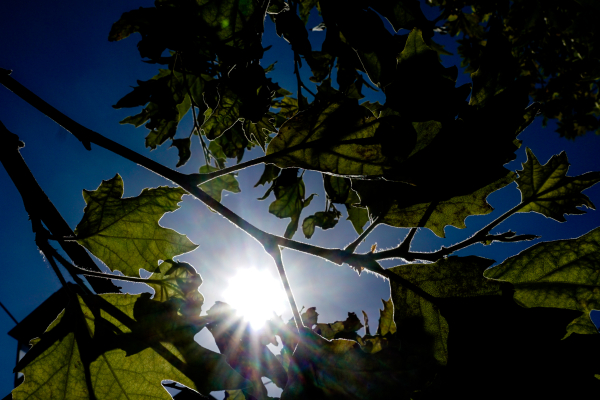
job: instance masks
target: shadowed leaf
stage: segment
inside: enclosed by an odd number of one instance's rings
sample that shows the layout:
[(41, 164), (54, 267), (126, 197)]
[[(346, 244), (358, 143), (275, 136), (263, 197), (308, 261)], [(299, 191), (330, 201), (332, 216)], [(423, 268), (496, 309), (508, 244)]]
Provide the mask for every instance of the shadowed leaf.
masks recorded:
[(578, 238), (541, 243), (535, 245), (508, 259), (496, 267), (486, 270), (484, 274), (486, 278), (503, 281), (507, 281), (513, 284), (515, 288), (514, 298), (522, 305), (526, 307), (545, 307), (562, 308), (580, 311), (584, 314), (570, 323), (567, 327), (567, 336), (573, 333), (585, 334), (598, 332), (589, 315), (592, 309), (600, 309), (600, 228), (597, 228)]
[[(241, 191), (239, 184), (235, 176), (231, 174), (225, 174), (200, 185), (199, 187), (217, 201), (221, 202), (222, 194), (224, 190), (234, 193), (240, 193)], [(219, 168), (209, 165), (205, 165), (199, 168), (199, 174), (204, 174), (219, 170)]]
[(551, 158), (545, 165), (541, 165), (531, 150), (526, 148), (528, 159), (523, 165), (523, 170), (517, 171), (520, 177), (515, 180), (522, 195), (521, 206), (518, 212), (525, 212), (534, 211), (561, 222), (566, 221), (563, 214), (582, 214), (586, 212), (575, 207), (584, 206), (595, 210), (593, 203), (581, 191), (596, 184), (600, 179), (600, 172), (589, 172), (577, 177), (566, 177), (569, 165), (565, 152)]
[(384, 336), (388, 334), (388, 333), (392, 334), (396, 333), (396, 324), (394, 320), (394, 306), (392, 302), (392, 297), (387, 301), (382, 300), (384, 308), (383, 310), (380, 310), (380, 316), (377, 334)]
[[(428, 264), (408, 264), (395, 267), (387, 270), (409, 281), (437, 299), (491, 295), (500, 295), (499, 284), (485, 279), (482, 272), (492, 264), (493, 260), (473, 256), (463, 257), (452, 256), (434, 263)], [(448, 346), (447, 342), (449, 329), (446, 320), (434, 304), (392, 280), (390, 284), (394, 309), (394, 320), (401, 336), (403, 346), (413, 346), (427, 358), (434, 357), (442, 366), (448, 362)]]
[(338, 221), (341, 215), (340, 211), (334, 210), (332, 211), (318, 212), (304, 219), (302, 226), (303, 232), (306, 238), (310, 239), (314, 233), (316, 227), (319, 227), (324, 230), (332, 228), (336, 226)]

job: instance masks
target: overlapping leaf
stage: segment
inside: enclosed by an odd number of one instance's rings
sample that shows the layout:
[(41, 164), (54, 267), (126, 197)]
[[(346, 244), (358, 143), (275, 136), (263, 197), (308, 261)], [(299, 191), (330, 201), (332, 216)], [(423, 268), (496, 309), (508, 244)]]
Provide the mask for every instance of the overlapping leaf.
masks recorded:
[[(393, 182), (352, 180), (352, 188), (357, 191), (360, 197), (360, 205), (368, 207), (371, 218), (379, 218), (378, 222), (397, 227), (427, 227), (440, 237), (445, 237), (444, 228), (449, 225), (462, 229), (466, 227), (465, 218), (471, 215), (483, 215), (488, 214), (494, 209), (485, 201), (489, 195), (511, 183), (515, 177), (514, 173), (506, 171), (505, 175), (499, 179), (475, 190), (454, 196), (446, 194), (446, 198), (442, 200), (434, 200), (427, 189)], [(390, 195), (383, 197), (376, 197), (378, 193), (389, 193)]]
[[(315, 170), (332, 174), (358, 176), (382, 176), (388, 169), (401, 160), (405, 152), (411, 152), (413, 143), (412, 128), (402, 129), (407, 124), (393, 116), (377, 119), (366, 108), (350, 103), (345, 104), (334, 102), (323, 108), (315, 107), (296, 115), (281, 126), (277, 136), (272, 140), (267, 150), (267, 155), (282, 154), (271, 161), (281, 168), (294, 167)], [(399, 152), (391, 151), (392, 146), (399, 148)]]
[(260, 200), (266, 199), (272, 191), (276, 199), (269, 205), (269, 212), (279, 218), (292, 218), (283, 235), (287, 238), (292, 238), (298, 228), (301, 211), (310, 204), (315, 194), (311, 194), (308, 198), (305, 198), (305, 186), (302, 177), (297, 176), (298, 170), (293, 169), (286, 169), (274, 180), (272, 185)]
[(204, 300), (204, 296), (197, 290), (202, 283), (202, 278), (190, 264), (183, 262), (176, 262), (172, 260), (166, 260), (158, 266), (159, 272), (153, 273), (148, 279), (147, 284), (154, 289), (155, 294), (152, 300), (164, 302), (169, 300), (181, 303), (179, 311), (184, 315), (192, 317), (200, 314)]
[(358, 234), (362, 234), (364, 225), (368, 222), (369, 218), (368, 212), (366, 208), (358, 207), (360, 200), (355, 191), (351, 189), (351, 184), (349, 179), (340, 177), (323, 174), (323, 179), (325, 191), (331, 202), (338, 204), (344, 204), (347, 210), (348, 214), (347, 220), (350, 220), (355, 230)]
[(394, 306), (391, 298), (387, 301), (382, 300), (383, 306), (384, 306), (383, 310), (380, 310), (380, 316), (378, 328), (377, 333), (384, 336), (388, 334), (392, 334), (396, 333), (397, 328), (394, 319)]
[(185, 236), (173, 230), (162, 227), (158, 223), (163, 214), (177, 210), (182, 197), (186, 192), (180, 188), (161, 187), (153, 189), (144, 189), (139, 196), (123, 199), (123, 181), (118, 173), (114, 178), (102, 182), (96, 191), (84, 190), (83, 194), (86, 205), (83, 218), (75, 230), (79, 243), (101, 260), (113, 271), (117, 270), (128, 276), (138, 277), (140, 268), (153, 272), (157, 270), (159, 260), (168, 260), (178, 255), (192, 251), (197, 247)]
[(250, 384), (227, 365), (223, 357), (198, 345), (193, 339), (195, 329), (184, 322), (170, 304), (149, 300), (149, 295), (145, 293), (138, 295), (109, 294), (98, 296), (76, 296), (16, 368), (25, 374), (25, 382), (13, 391), (13, 399), (92, 399), (105, 400), (122, 398), (133, 399), (171, 399), (170, 394), (160, 385), (163, 379), (173, 380), (206, 394), (214, 390), (244, 388)]
[(344, 321), (337, 321), (333, 323), (317, 323), (314, 331), (318, 333), (326, 339), (342, 338), (351, 339), (357, 339), (357, 331), (363, 327), (363, 325), (354, 312), (348, 312), (348, 318)]
[[(458, 297), (465, 297), (500, 294), (499, 284), (485, 279), (482, 274), (494, 261), (474, 256), (462, 257), (453, 256), (430, 264), (411, 264), (401, 265), (388, 270), (409, 281), (432, 296), (439, 299)], [(394, 305), (394, 320), (399, 330), (403, 346), (411, 346), (425, 358), (434, 358), (442, 365), (446, 365), (448, 358), (448, 323), (434, 304), (396, 282), (390, 280), (392, 298)]]
[(600, 309), (600, 228), (597, 228), (578, 238), (539, 243), (508, 259), (499, 265), (485, 271), (484, 276), (491, 279), (511, 282), (515, 288), (515, 299), (525, 307), (547, 307), (571, 309), (581, 311), (583, 315), (570, 323), (567, 328), (568, 335), (572, 333), (588, 334), (599, 332), (588, 315), (592, 309)]
[(324, 230), (330, 229), (336, 226), (338, 221), (341, 214), (340, 212), (334, 209), (335, 210), (317, 212), (314, 214), (304, 219), (302, 226), (303, 232), (306, 238), (310, 239), (314, 233), (316, 227), (319, 227)]
[[(222, 197), (223, 190), (225, 190), (233, 193), (237, 193), (241, 192), (238, 181), (234, 175), (230, 174), (225, 174), (200, 185), (200, 188), (208, 194), (214, 199), (220, 202)], [(209, 165), (205, 165), (200, 168), (199, 173), (204, 174), (219, 170), (219, 168)]]
[(589, 172), (577, 177), (567, 177), (566, 174), (570, 165), (565, 153), (553, 156), (545, 165), (541, 165), (531, 150), (526, 148), (528, 159), (523, 165), (523, 170), (517, 171), (520, 177), (515, 180), (522, 195), (519, 212), (535, 211), (547, 217), (560, 221), (566, 221), (564, 214), (582, 214), (586, 212), (575, 207), (584, 206), (594, 209), (594, 205), (588, 198), (580, 192), (600, 182), (600, 172)]

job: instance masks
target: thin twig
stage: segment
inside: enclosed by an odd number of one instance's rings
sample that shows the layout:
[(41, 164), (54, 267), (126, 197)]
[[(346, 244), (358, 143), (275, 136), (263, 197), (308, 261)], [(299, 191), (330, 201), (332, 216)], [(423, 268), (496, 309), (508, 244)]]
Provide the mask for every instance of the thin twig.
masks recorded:
[(292, 311), (298, 332), (300, 332), (300, 328), (304, 327), (304, 325), (292, 292), (284, 267), (281, 254), (281, 249), (276, 245), (272, 246), (265, 246), (265, 250), (269, 253), (275, 262), (278, 271), (287, 296), (290, 307)]
[(371, 223), (359, 236), (356, 240), (347, 246), (344, 250), (353, 254), (355, 250), (365, 239), (373, 230), (379, 223), (380, 218), (378, 218), (371, 222)]

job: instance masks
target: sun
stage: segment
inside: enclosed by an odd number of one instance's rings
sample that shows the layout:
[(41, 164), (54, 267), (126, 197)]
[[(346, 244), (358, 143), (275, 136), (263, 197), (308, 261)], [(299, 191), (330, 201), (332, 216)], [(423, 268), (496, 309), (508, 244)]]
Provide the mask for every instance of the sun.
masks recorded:
[(273, 278), (269, 272), (265, 270), (259, 270), (253, 267), (239, 270), (236, 275), (229, 279), (228, 286), (223, 294), (225, 302), (235, 309), (254, 329), (260, 329), (265, 323), (269, 319), (273, 317), (273, 312), (280, 316), (286, 309), (287, 300), (281, 282)]

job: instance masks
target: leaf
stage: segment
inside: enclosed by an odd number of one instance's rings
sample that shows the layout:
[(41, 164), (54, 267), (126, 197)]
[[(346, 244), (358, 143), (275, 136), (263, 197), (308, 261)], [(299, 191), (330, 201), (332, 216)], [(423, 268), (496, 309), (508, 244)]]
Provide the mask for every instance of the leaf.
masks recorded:
[(211, 332), (220, 351), (225, 357), (230, 366), (255, 385), (247, 390), (248, 394), (258, 398), (266, 395), (266, 390), (260, 378), (265, 375), (281, 388), (285, 387), (287, 380), (287, 375), (280, 362), (251, 327), (242, 320), (228, 304), (218, 301), (207, 313), (212, 320), (206, 327)]
[(600, 308), (600, 243), (600, 228), (597, 228), (578, 238), (539, 243), (506, 260), (494, 268), (486, 270), (484, 274), (486, 278), (502, 281), (507, 281), (513, 284), (515, 288), (514, 298), (520, 304), (526, 307), (546, 307), (561, 308), (581, 311), (583, 315), (571, 322), (567, 328), (567, 336), (573, 332), (582, 334), (598, 332), (589, 315), (591, 310)]
[(271, 141), (270, 133), (277, 131), (272, 122), (272, 115), (269, 113), (263, 116), (261, 120), (256, 123), (249, 120), (245, 120), (243, 126), (244, 131), (246, 136), (249, 141), (256, 145), (259, 145), (263, 151), (267, 150), (265, 146)]
[[(488, 214), (494, 209), (485, 201), (489, 195), (511, 183), (515, 177), (514, 173), (506, 171), (505, 176), (483, 187), (467, 193), (453, 197), (449, 194), (445, 194), (447, 198), (439, 201), (431, 200), (425, 200), (430, 196), (426, 189), (422, 190), (418, 187), (393, 182), (352, 180), (352, 188), (359, 193), (361, 206), (367, 206), (372, 219), (379, 217), (378, 222), (397, 227), (425, 227), (431, 229), (438, 237), (445, 237), (444, 228), (449, 225), (462, 229), (466, 228), (465, 219), (471, 215), (483, 215)], [(376, 197), (378, 193), (398, 193), (381, 199)]]
[(404, 47), (397, 59), (398, 63), (393, 81), (384, 88), (387, 100), (386, 105), (399, 113), (401, 117), (405, 117), (418, 122), (433, 120), (442, 122), (453, 120), (460, 110), (466, 105), (465, 101), (470, 92), (470, 85), (466, 84), (455, 88), (458, 71), (456, 67), (444, 68), (438, 60), (438, 53), (426, 44), (421, 30), (415, 28), (409, 34)]
[(394, 320), (394, 307), (392, 301), (392, 297), (387, 301), (382, 300), (384, 309), (380, 311), (380, 316), (377, 334), (384, 336), (388, 334), (388, 333), (392, 334), (396, 333), (396, 324)]
[(269, 205), (269, 212), (279, 218), (292, 218), (286, 229), (284, 237), (291, 239), (297, 230), (302, 209), (308, 206), (312, 200), (314, 193), (305, 199), (305, 186), (302, 177), (297, 177), (297, 169), (285, 169), (273, 182), (273, 184), (261, 200), (267, 197), (272, 190), (276, 199)]
[[(231, 174), (225, 174), (200, 185), (199, 187), (217, 201), (221, 203), (222, 193), (225, 190), (234, 193), (240, 193), (241, 191), (239, 184), (235, 176)], [(199, 168), (199, 174), (204, 174), (220, 170), (219, 168), (209, 165), (205, 165)]]
[(208, 139), (213, 140), (220, 136), (237, 122), (240, 117), (241, 98), (229, 89), (219, 90), (219, 99), (218, 104), (214, 110), (207, 117), (201, 127)]
[[(158, 74), (148, 81), (138, 81), (138, 85), (133, 91), (122, 98), (113, 107), (117, 109), (147, 105), (139, 114), (125, 118), (119, 123), (124, 124), (128, 123), (138, 127), (147, 122), (146, 127), (151, 130), (146, 138), (146, 147), (153, 149), (162, 144), (168, 139), (172, 139), (175, 135), (179, 122), (191, 107), (191, 98), (198, 104), (204, 104), (202, 97), (206, 80), (211, 78), (203, 75), (197, 76), (190, 72), (185, 74), (175, 71), (161, 69)], [(179, 143), (172, 143), (180, 149), (180, 165), (183, 165), (181, 154), (184, 139), (178, 139)]]
[(306, 238), (310, 239), (314, 233), (315, 228), (319, 227), (324, 230), (329, 229), (335, 227), (341, 215), (337, 210), (332, 211), (318, 212), (304, 219), (302, 226), (303, 232)]
[(280, 173), (281, 169), (272, 164), (265, 164), (264, 166), (264, 170), (259, 180), (254, 186), (255, 188), (259, 185), (263, 185), (274, 181)]
[(175, 167), (180, 167), (186, 164), (191, 156), (191, 141), (188, 137), (183, 139), (173, 139), (171, 147), (175, 146), (178, 150), (179, 160)]
[(357, 342), (349, 340), (339, 339), (329, 341), (306, 328), (301, 331), (301, 341), (295, 351), (288, 370), (288, 383), (281, 395), (281, 400), (318, 399), (376, 399), (390, 397), (402, 399), (406, 398), (415, 384), (415, 377), (409, 372), (411, 368), (403, 356), (398, 350), (391, 348), (372, 354), (365, 352)]
[(338, 339), (342, 338), (347, 339), (355, 339), (357, 336), (356, 332), (364, 326), (360, 321), (355, 313), (349, 311), (348, 318), (344, 321), (337, 321), (333, 323), (317, 323), (314, 331), (327, 339)]
[(164, 302), (171, 300), (176, 300), (182, 302), (182, 306), (179, 311), (184, 315), (192, 317), (199, 316), (204, 302), (204, 296), (197, 290), (202, 283), (202, 278), (190, 264), (183, 262), (178, 262), (171, 260), (166, 260), (158, 266), (159, 272), (153, 273), (148, 279), (147, 283), (155, 292), (153, 300)]
[(229, 129), (216, 139), (210, 142), (209, 149), (217, 158), (235, 158), (237, 163), (241, 161), (245, 151), (245, 149), (250, 147), (250, 144), (244, 133), (241, 122), (237, 122), (231, 129)]
[[(113, 399), (117, 398), (140, 399), (154, 398), (166, 400), (172, 398), (160, 383), (164, 379), (173, 380), (207, 395), (212, 390), (244, 388), (248, 383), (225, 363), (223, 356), (201, 347), (193, 340), (194, 328), (186, 324), (168, 304), (151, 301), (147, 292), (137, 295), (108, 294), (97, 296), (75, 296), (64, 311), (50, 326), (41, 339), (18, 364), (16, 369), (24, 373), (25, 381), (13, 391), (13, 399), (39, 398), (48, 399)], [(151, 330), (152, 325), (159, 329)]]
[(410, 148), (411, 131), (398, 131), (404, 123), (395, 117), (375, 119), (368, 110), (355, 104), (341, 104), (335, 102), (322, 109), (315, 107), (296, 115), (282, 125), (276, 137), (270, 142), (266, 155), (274, 155), (281, 152), (280, 156), (270, 161), (281, 168), (295, 167), (314, 170), (331, 174), (357, 176), (381, 176), (402, 158), (402, 153), (389, 151), (391, 146), (396, 146), (402, 150)]
[(300, 2), (300, 8), (299, 12), (301, 20), (306, 25), (308, 22), (309, 15), (311, 11), (314, 7), (318, 7), (318, 0), (304, 0)]
[(83, 190), (83, 195), (86, 205), (83, 218), (76, 228), (77, 241), (102, 261), (113, 271), (117, 270), (128, 276), (138, 277), (141, 267), (151, 272), (158, 271), (158, 260), (169, 260), (176, 256), (194, 250), (197, 246), (184, 235), (160, 226), (158, 222), (164, 213), (177, 210), (182, 197), (186, 192), (180, 188), (160, 187), (153, 189), (144, 189), (139, 196), (123, 199), (123, 179), (117, 174), (114, 178), (102, 182), (96, 191)]
[(375, 0), (371, 5), (374, 9), (386, 18), (392, 25), (395, 31), (402, 29), (410, 29), (417, 26), (426, 21), (426, 18), (422, 12), (418, 1), (412, 0), (406, 0), (394, 2), (390, 2), (385, 0)]
[[(438, 299), (490, 295), (499, 295), (499, 284), (485, 279), (482, 274), (494, 261), (474, 256), (462, 257), (452, 256), (430, 264), (405, 264), (387, 270), (401, 277)], [(434, 358), (440, 365), (445, 365), (448, 360), (448, 346), (447, 341), (449, 328), (446, 320), (435, 305), (391, 279), (390, 283), (394, 310), (394, 322), (399, 328), (398, 332), (401, 336), (402, 346), (410, 346), (426, 358)]]
[(589, 172), (577, 177), (567, 177), (566, 174), (570, 165), (565, 152), (561, 152), (558, 156), (553, 156), (543, 167), (539, 162), (531, 150), (527, 147), (526, 152), (529, 159), (522, 165), (523, 169), (518, 172), (520, 177), (515, 180), (522, 195), (521, 205), (518, 212), (526, 212), (533, 211), (561, 222), (566, 221), (563, 214), (582, 214), (586, 212), (575, 207), (584, 206), (595, 210), (593, 203), (581, 191), (596, 184), (600, 179), (600, 172)]
[(366, 208), (360, 208), (356, 206), (360, 201), (358, 196), (354, 190), (352, 190), (350, 180), (346, 178), (322, 174), (326, 194), (332, 203), (345, 204), (348, 214), (347, 220), (350, 220), (357, 233), (362, 233), (363, 227), (369, 219), (368, 212)]

